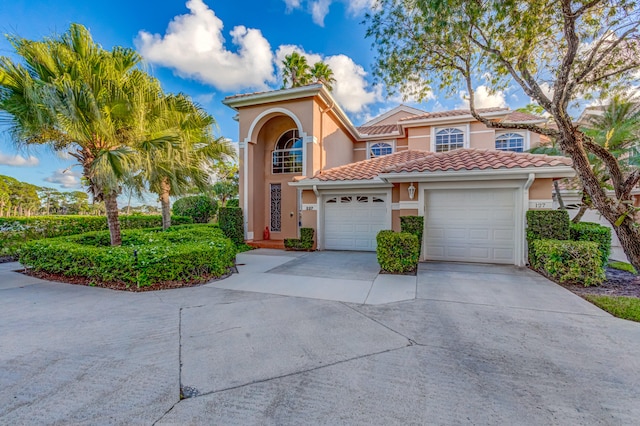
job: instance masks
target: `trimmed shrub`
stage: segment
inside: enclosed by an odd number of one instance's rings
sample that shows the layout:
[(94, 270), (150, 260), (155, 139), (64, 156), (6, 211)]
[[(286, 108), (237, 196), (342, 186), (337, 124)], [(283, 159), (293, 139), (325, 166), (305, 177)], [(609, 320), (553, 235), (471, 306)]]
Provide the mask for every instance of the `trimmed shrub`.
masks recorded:
[(218, 208), (217, 203), (213, 201), (210, 197), (203, 195), (191, 196), (182, 198), (175, 201), (172, 208), (174, 214), (184, 216), (191, 217), (195, 223), (208, 223), (215, 215)]
[(601, 253), (597, 242), (581, 241), (553, 240), (543, 239), (530, 242), (530, 259), (532, 267), (561, 283), (570, 282), (581, 283), (585, 286), (598, 285), (605, 279), (605, 274), (601, 259)]
[(423, 237), (424, 223), (424, 216), (400, 216), (401, 228), (401, 232), (411, 233), (418, 237), (419, 242), (422, 242)]
[(218, 224), (223, 233), (237, 245), (244, 244), (244, 224), (242, 210), (236, 207), (221, 207), (218, 216)]
[(295, 250), (311, 250), (314, 243), (313, 239), (314, 235), (314, 228), (301, 228), (300, 231), (301, 239), (284, 239), (284, 245), (286, 249)]
[(534, 240), (546, 239), (567, 240), (570, 238), (570, 219), (567, 210), (530, 210), (526, 212), (527, 224), (527, 240), (530, 244)]
[(417, 236), (413, 234), (403, 232), (397, 233), (390, 230), (383, 230), (378, 233), (376, 238), (377, 246), (376, 252), (377, 254), (377, 260), (382, 270), (386, 272), (400, 274), (407, 273), (416, 270), (418, 264), (420, 252), (420, 244)]
[(226, 204), (226, 207), (239, 207), (239, 199), (237, 198), (232, 198), (234, 199), (229, 199)]
[[(103, 216), (68, 216), (45, 216), (10, 218), (0, 218), (0, 255), (15, 255), (20, 248), (25, 242), (39, 239), (73, 235), (93, 231), (108, 230), (107, 218)], [(159, 227), (163, 223), (160, 215), (120, 215), (119, 218), (122, 229), (133, 229)], [(193, 222), (192, 218), (181, 216), (173, 216), (171, 223), (175, 225), (188, 224)]]
[(104, 282), (119, 282), (140, 287), (168, 281), (190, 281), (224, 275), (234, 264), (236, 249), (232, 242), (222, 234), (218, 227), (207, 225), (187, 225), (170, 228), (163, 232), (161, 228), (138, 230), (126, 230), (122, 232), (123, 245), (118, 247), (109, 246), (109, 231), (94, 232), (72, 236), (38, 240), (25, 244), (20, 253), (20, 263), (35, 271), (43, 271), (70, 277), (82, 277), (92, 280)]
[(596, 223), (588, 222), (581, 222), (576, 224), (571, 224), (570, 229), (571, 240), (578, 241), (592, 241), (598, 243), (599, 248), (601, 255), (603, 266), (607, 265), (609, 256), (611, 252), (611, 228)]

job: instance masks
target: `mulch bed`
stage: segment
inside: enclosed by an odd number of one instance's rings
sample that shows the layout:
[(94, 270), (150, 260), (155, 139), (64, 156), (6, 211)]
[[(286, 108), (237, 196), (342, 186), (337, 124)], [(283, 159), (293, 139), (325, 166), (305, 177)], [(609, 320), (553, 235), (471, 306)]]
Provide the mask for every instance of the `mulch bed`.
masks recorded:
[(592, 295), (615, 296), (627, 296), (640, 298), (640, 275), (635, 275), (629, 272), (610, 268), (606, 268), (606, 281), (600, 285), (587, 287), (581, 284), (558, 283), (562, 286), (576, 294), (582, 296)]
[(233, 269), (223, 276), (205, 276), (198, 280), (194, 280), (189, 282), (179, 281), (170, 281), (158, 283), (148, 286), (138, 288), (137, 286), (128, 284), (121, 282), (104, 282), (96, 281), (83, 277), (69, 277), (59, 274), (54, 274), (43, 272), (38, 272), (26, 269), (22, 269), (16, 271), (26, 275), (46, 280), (60, 282), (75, 285), (79, 285), (106, 288), (113, 290), (135, 292), (141, 292), (163, 290), (198, 286), (229, 277), (233, 273)]

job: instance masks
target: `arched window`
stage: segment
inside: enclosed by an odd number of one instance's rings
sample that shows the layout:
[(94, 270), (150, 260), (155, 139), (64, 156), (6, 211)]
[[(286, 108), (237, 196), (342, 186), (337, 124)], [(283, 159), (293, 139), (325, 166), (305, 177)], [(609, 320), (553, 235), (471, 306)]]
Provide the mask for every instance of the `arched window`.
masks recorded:
[(276, 143), (275, 148), (272, 154), (272, 173), (276, 174), (293, 173), (298, 173), (302, 172), (302, 156), (303, 141), (299, 136), (298, 129), (291, 129), (282, 134)]
[(515, 133), (506, 133), (497, 136), (495, 142), (495, 149), (505, 151), (524, 152), (524, 138), (521, 134)]
[(369, 158), (373, 158), (386, 155), (393, 153), (393, 146), (389, 143), (381, 142), (377, 142), (379, 143), (374, 143), (370, 145), (369, 152)]
[(464, 148), (464, 133), (462, 130), (455, 128), (448, 128), (437, 131), (435, 135), (435, 152), (445, 152), (457, 149)]

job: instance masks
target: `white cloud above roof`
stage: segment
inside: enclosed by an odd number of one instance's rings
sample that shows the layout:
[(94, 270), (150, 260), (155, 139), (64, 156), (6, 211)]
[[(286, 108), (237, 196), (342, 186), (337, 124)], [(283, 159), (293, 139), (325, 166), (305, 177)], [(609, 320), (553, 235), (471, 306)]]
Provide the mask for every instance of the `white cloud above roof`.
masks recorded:
[(201, 0), (190, 0), (185, 4), (189, 10), (188, 14), (176, 16), (169, 24), (164, 35), (156, 34), (140, 31), (135, 41), (137, 48), (147, 61), (174, 69), (179, 75), (196, 79), (227, 91), (249, 88), (264, 89), (275, 80), (273, 65), (273, 54), (269, 43), (259, 30), (238, 26), (234, 27), (230, 33), (232, 44), (237, 47), (237, 51), (228, 50), (226, 46), (227, 42), (223, 34), (223, 21)]
[[(496, 91), (492, 92), (486, 85), (480, 85), (475, 89), (474, 96), (474, 104), (475, 108), (505, 107), (508, 106), (506, 101), (504, 91)], [(459, 92), (461, 102), (457, 106), (457, 108), (464, 109), (468, 109), (469, 105), (468, 92), (463, 90)]]
[(0, 152), (0, 165), (3, 165), (17, 167), (34, 167), (39, 165), (39, 159), (33, 156), (25, 157), (18, 155), (7, 155)]

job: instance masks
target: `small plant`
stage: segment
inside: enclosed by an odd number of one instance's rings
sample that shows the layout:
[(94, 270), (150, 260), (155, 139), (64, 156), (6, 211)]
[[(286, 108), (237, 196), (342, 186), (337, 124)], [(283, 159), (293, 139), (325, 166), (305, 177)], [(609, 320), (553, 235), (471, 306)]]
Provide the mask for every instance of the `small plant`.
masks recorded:
[(218, 216), (218, 223), (223, 233), (237, 245), (240, 245), (244, 243), (244, 223), (242, 210), (237, 207), (221, 207)]
[(379, 265), (384, 272), (399, 274), (409, 273), (417, 269), (420, 253), (420, 244), (417, 236), (413, 234), (403, 232), (397, 233), (390, 230), (383, 230), (378, 233), (376, 238), (377, 246), (376, 252)]
[(174, 214), (184, 216), (191, 217), (195, 223), (207, 223), (214, 218), (218, 208), (217, 203), (213, 201), (210, 197), (203, 195), (191, 196), (176, 200), (172, 209)]
[(300, 231), (301, 239), (285, 239), (284, 242), (285, 248), (291, 250), (312, 250), (314, 242), (313, 240), (314, 234), (314, 228), (301, 228)]
[(530, 261), (533, 268), (542, 272), (553, 279), (561, 283), (572, 282), (581, 283), (585, 286), (598, 285), (604, 281), (605, 274), (601, 259), (601, 253), (597, 243), (589, 241), (547, 240), (533, 240), (530, 245)]
[(596, 223), (586, 222), (581, 222), (576, 224), (571, 224), (570, 231), (571, 240), (578, 241), (592, 241), (598, 243), (601, 254), (603, 265), (607, 265), (608, 260), (611, 250), (611, 229), (608, 227), (600, 225)]
[(570, 221), (568, 212), (565, 210), (530, 210), (526, 212), (527, 224), (527, 240), (530, 244), (534, 240), (546, 239), (563, 240), (570, 240)]

